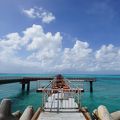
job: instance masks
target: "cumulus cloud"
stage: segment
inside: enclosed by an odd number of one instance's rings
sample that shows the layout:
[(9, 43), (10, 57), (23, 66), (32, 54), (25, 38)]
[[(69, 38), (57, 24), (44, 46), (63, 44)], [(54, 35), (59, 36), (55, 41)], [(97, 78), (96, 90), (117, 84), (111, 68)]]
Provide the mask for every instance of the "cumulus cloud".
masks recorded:
[(120, 53), (119, 55), (120, 48), (118, 48), (111, 44), (110, 43), (107, 47), (107, 45), (103, 45), (98, 51), (97, 49), (95, 56), (98, 67), (98, 69), (103, 70), (119, 70), (120, 65), (119, 60), (120, 62)]
[(66, 48), (62, 46), (62, 42), (64, 39), (60, 32), (53, 33), (49, 32), (45, 32), (42, 26), (40, 25), (35, 25), (35, 24), (30, 27), (26, 28), (22, 33), (11, 33), (0, 39), (0, 72), (36, 72), (40, 73), (44, 72), (70, 72), (68, 71), (75, 72), (73, 71), (80, 72), (93, 72), (100, 71), (98, 72), (107, 71), (120, 71), (120, 47), (117, 47), (112, 44), (106, 45), (102, 45), (98, 50), (94, 50), (90, 47), (89, 43), (81, 40), (77, 39), (72, 48)]
[(27, 9), (23, 9), (23, 13), (29, 17), (32, 18), (40, 18), (41, 19), (43, 23), (47, 23), (47, 24), (55, 20), (55, 17), (52, 12), (49, 12), (49, 11), (42, 8), (35, 7), (33, 8)]
[(23, 9), (23, 13), (29, 17), (32, 18), (36, 18), (35, 11), (33, 8), (31, 8), (28, 10)]
[(82, 68), (83, 70), (83, 64), (87, 63), (86, 62), (92, 51), (93, 50), (89, 48), (89, 44), (87, 42), (83, 42), (79, 40), (76, 40), (76, 42), (73, 47), (74, 48), (65, 48), (63, 52), (62, 64), (59, 66), (62, 66), (62, 68), (65, 68), (65, 65), (67, 69), (72, 69), (70, 68), (74, 69), (78, 69), (80, 71)]

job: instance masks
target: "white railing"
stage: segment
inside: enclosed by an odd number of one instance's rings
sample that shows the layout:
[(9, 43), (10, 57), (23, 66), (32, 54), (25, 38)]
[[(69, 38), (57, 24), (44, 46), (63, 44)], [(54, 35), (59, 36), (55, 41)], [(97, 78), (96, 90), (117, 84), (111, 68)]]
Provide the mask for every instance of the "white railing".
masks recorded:
[[(51, 80), (53, 81), (49, 81), (49, 83), (47, 85), (44, 83), (45, 81), (38, 80), (37, 82), (38, 84), (37, 83), (37, 88), (42, 88), (43, 93), (41, 94), (43, 94), (42, 99), (42, 105), (43, 109), (46, 109), (44, 110), (51, 112), (49, 111), (53, 112), (66, 111), (74, 111), (79, 108), (81, 107), (81, 90), (83, 90), (83, 83), (84, 81), (79, 82), (76, 84), (72, 84), (74, 83), (68, 80), (69, 79), (64, 79), (65, 83), (65, 84), (69, 86), (69, 89), (66, 90), (62, 88), (56, 89), (52, 89), (52, 86), (54, 82), (56, 79)], [(43, 81), (44, 85), (42, 83)]]
[(70, 91), (65, 91), (62, 89), (58, 90), (57, 92), (50, 95), (49, 91), (48, 89), (48, 93), (46, 92), (43, 93), (44, 97), (43, 95), (43, 108), (46, 110), (54, 112), (65, 111), (71, 111), (79, 108), (80, 106), (81, 108), (80, 99), (81, 94), (80, 89), (77, 91), (80, 91), (76, 93), (75, 91), (71, 89)]

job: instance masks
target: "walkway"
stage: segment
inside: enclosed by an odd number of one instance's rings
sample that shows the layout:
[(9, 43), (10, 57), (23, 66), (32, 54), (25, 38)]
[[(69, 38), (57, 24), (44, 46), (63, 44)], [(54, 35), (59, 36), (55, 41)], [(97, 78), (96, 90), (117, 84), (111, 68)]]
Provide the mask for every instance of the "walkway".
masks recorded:
[(38, 119), (39, 120), (86, 120), (82, 113), (77, 112), (73, 113), (69, 112), (65, 113), (58, 113), (46, 112), (42, 112)]
[(48, 99), (46, 103), (45, 104), (45, 111), (40, 114), (37, 120), (86, 120), (83, 114), (79, 112), (78, 106), (71, 94), (59, 93), (55, 93), (57, 94), (52, 94), (52, 96), (48, 97)]

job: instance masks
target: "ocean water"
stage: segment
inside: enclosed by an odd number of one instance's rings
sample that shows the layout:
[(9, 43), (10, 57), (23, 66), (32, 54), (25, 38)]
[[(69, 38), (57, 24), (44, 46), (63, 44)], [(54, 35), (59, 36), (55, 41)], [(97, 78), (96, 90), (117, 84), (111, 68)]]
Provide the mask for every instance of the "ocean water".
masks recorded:
[[(101, 104), (107, 106), (108, 110), (111, 112), (118, 110), (120, 110), (120, 75), (82, 75), (76, 74), (78, 75), (72, 74), (66, 74), (63, 76), (68, 77), (69, 76), (74, 77), (72, 76), (81, 77), (94, 77), (96, 78), (96, 82), (93, 83), (93, 93), (90, 93), (89, 90), (89, 82), (84, 82), (84, 87), (85, 91), (82, 95), (81, 98), (81, 102), (82, 106), (86, 106), (90, 112), (91, 112)], [(23, 111), (28, 105), (32, 105), (36, 110), (42, 103), (42, 94), (40, 93), (36, 93), (37, 83), (38, 82), (31, 82), (30, 94), (29, 92), (29, 94), (25, 92), (23, 94), (21, 91), (21, 84), (19, 83), (14, 83), (10, 84), (0, 85), (0, 102), (3, 98), (7, 98), (12, 99), (12, 111), (20, 110)], [(9, 76), (47, 76), (55, 76), (52, 74), (31, 74), (0, 74), (0, 77)]]

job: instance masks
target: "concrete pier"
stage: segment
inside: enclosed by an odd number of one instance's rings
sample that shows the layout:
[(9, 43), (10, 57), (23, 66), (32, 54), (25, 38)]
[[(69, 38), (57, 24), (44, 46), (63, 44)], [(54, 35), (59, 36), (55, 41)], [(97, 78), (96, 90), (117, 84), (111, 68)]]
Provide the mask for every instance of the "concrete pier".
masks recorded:
[[(31, 91), (30, 90), (30, 82), (37, 81), (44, 81), (42, 80), (47, 81), (51, 81), (55, 78), (53, 77), (1, 77), (0, 80), (0, 85), (4, 84), (17, 83), (21, 83), (21, 87), (22, 91), (25, 91), (25, 87), (27, 84), (27, 92)], [(84, 80), (84, 82), (89, 82), (90, 84), (90, 92), (93, 92), (93, 82), (97, 81), (96, 80), (96, 78), (89, 78), (85, 77), (87, 78), (83, 77), (69, 77), (65, 78), (68, 79), (70, 81), (78, 81), (78, 82), (82, 80)]]
[(57, 75), (53, 81), (42, 90), (43, 89), (39, 88), (43, 91), (41, 91), (43, 94), (43, 112), (39, 115), (37, 120), (86, 120), (86, 118), (82, 112), (80, 112), (81, 110), (81, 103), (80, 105), (81, 99), (81, 95), (82, 91), (80, 90), (84, 89), (80, 87), (80, 83), (75, 86), (70, 83), (68, 79), (64, 79), (64, 78), (61, 74)]

